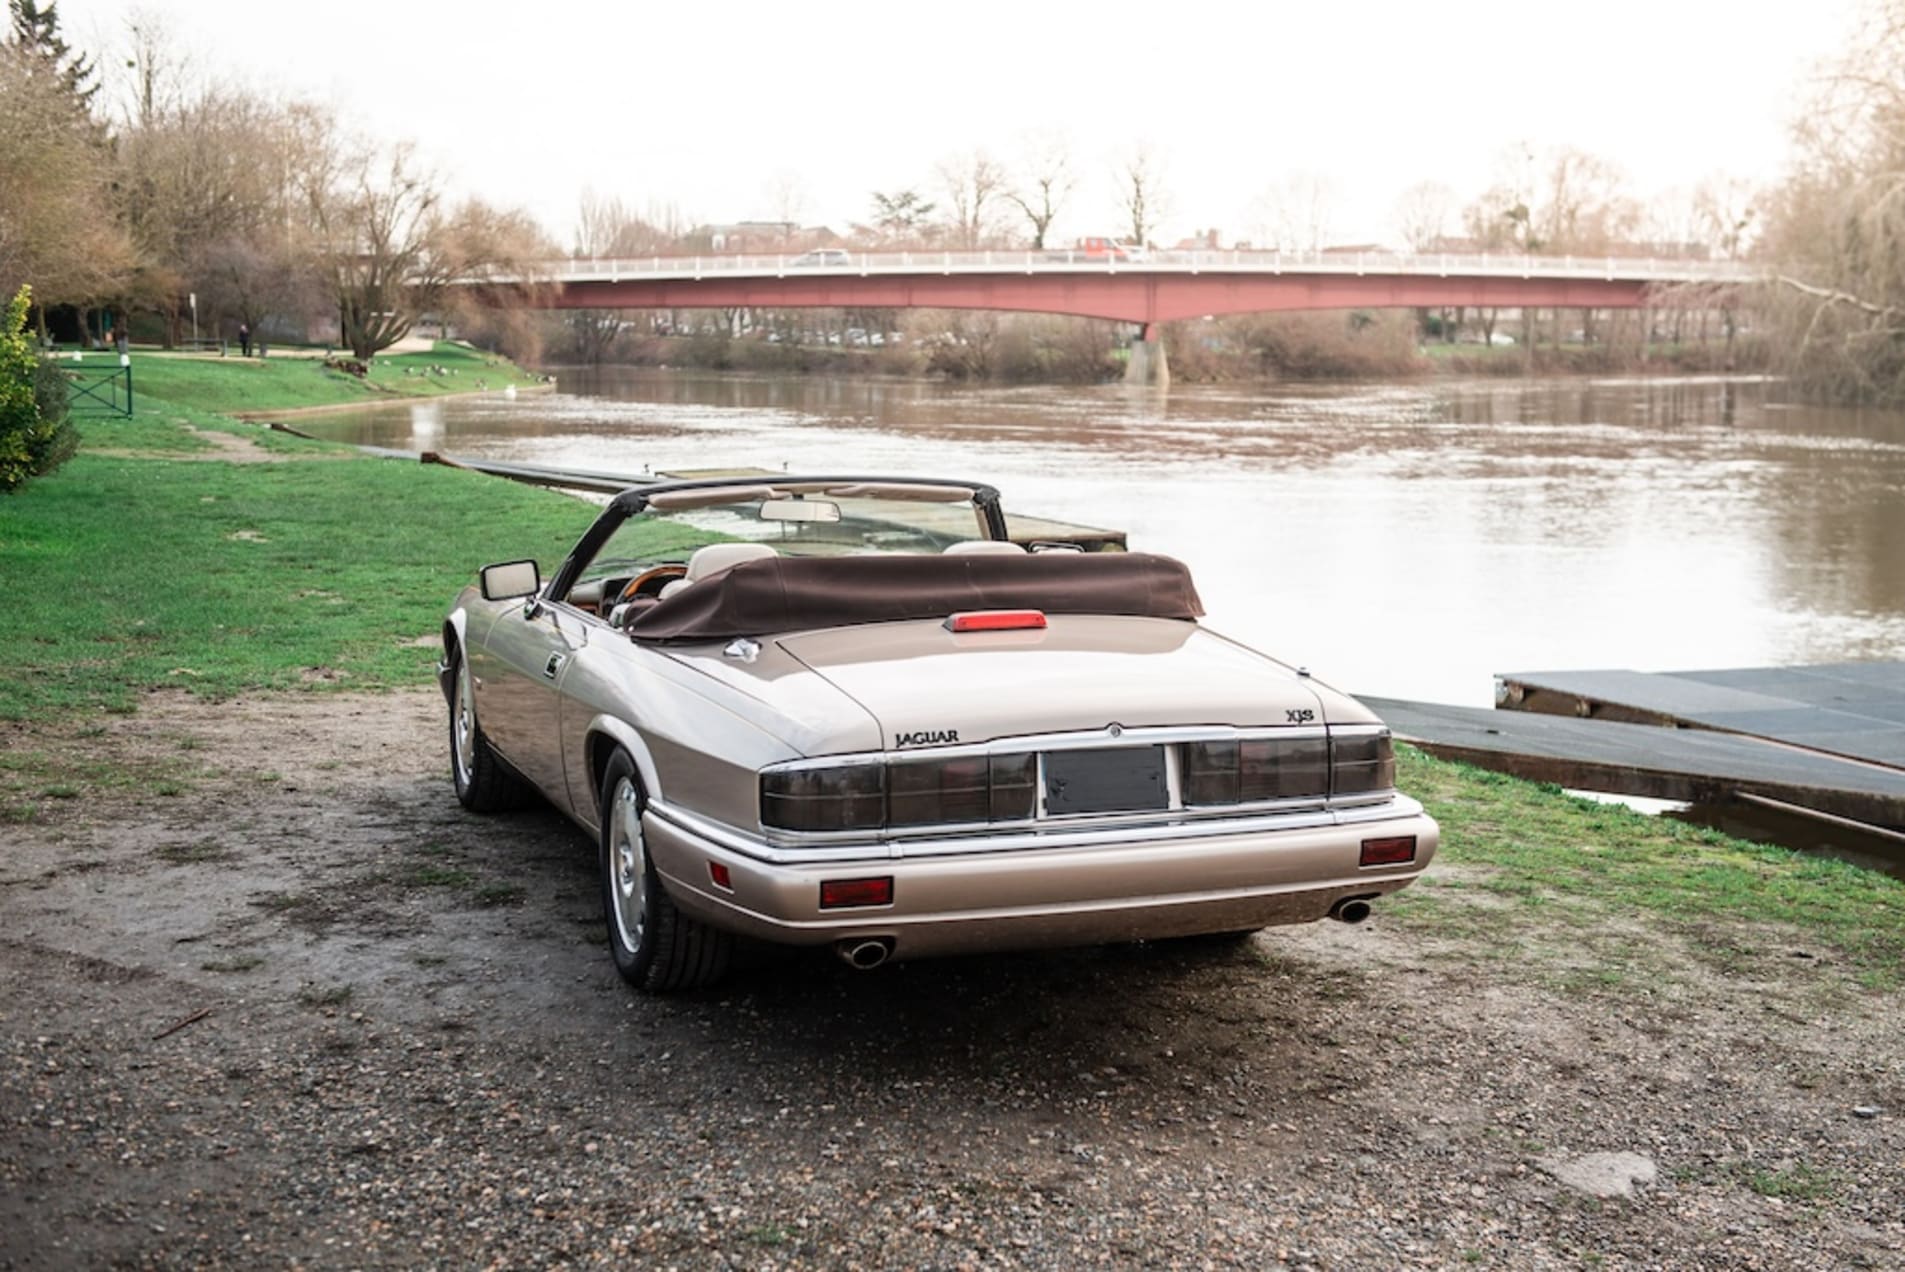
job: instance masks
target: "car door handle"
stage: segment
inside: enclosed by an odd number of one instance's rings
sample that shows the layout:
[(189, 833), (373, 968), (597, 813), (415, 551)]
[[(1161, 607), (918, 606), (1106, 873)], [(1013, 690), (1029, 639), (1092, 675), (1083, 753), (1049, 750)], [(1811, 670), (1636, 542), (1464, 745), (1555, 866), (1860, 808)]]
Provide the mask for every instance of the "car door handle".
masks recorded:
[(555, 679), (565, 661), (565, 656), (559, 653), (551, 653), (545, 665), (543, 672), (546, 678)]

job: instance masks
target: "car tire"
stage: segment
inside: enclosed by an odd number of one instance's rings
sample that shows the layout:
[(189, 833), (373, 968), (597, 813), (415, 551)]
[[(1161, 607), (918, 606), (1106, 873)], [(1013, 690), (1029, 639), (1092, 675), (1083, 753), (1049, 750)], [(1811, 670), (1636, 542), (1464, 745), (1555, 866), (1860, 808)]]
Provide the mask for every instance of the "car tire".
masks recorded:
[(732, 935), (681, 914), (662, 885), (647, 852), (642, 817), (644, 797), (634, 765), (626, 753), (618, 750), (608, 764), (601, 786), (600, 870), (604, 911), (611, 953), (617, 970), (627, 982), (647, 992), (662, 993), (703, 988), (718, 981), (728, 969), (734, 946)]
[(500, 812), (520, 807), (533, 795), (530, 786), (501, 760), (490, 746), (477, 721), (468, 664), (459, 647), (452, 653), (449, 734), (452, 777), (457, 796), (463, 807), (478, 813)]

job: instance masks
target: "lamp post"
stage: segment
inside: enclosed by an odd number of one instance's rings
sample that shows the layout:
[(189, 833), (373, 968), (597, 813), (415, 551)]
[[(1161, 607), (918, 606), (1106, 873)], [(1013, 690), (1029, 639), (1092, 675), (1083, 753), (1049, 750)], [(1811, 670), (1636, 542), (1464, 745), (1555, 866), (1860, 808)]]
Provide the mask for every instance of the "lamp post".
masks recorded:
[(197, 350), (199, 337), (196, 292), (188, 293), (188, 298), (192, 319), (192, 334), (194, 350)]

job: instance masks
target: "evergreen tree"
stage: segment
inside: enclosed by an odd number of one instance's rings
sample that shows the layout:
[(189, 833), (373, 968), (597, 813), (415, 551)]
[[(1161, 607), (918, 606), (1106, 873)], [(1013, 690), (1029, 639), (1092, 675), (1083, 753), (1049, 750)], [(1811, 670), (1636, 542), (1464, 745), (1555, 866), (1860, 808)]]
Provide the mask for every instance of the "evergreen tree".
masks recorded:
[(63, 88), (83, 107), (89, 107), (99, 88), (94, 60), (73, 51), (60, 34), (56, 0), (47, 0), (43, 6), (35, 0), (8, 0), (12, 32), (12, 43), (55, 76)]

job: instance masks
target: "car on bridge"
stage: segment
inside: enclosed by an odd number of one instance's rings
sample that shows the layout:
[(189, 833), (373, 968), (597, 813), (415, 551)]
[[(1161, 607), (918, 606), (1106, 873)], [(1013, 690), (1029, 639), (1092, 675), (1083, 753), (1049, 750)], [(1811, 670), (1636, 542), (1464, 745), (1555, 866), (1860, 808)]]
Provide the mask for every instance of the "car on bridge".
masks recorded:
[(852, 263), (852, 256), (847, 250), (833, 248), (820, 248), (807, 251), (787, 262), (792, 267), (808, 268), (813, 267), (850, 267)]
[(610, 951), (621, 976), (649, 992), (703, 987), (724, 973), (738, 942), (830, 947), (851, 966), (958, 953), (1255, 932), (1269, 925), (1367, 917), (1371, 902), (1419, 878), (1438, 847), (1437, 823), (1396, 786), (1391, 734), (1368, 708), (1309, 675), (1205, 629), (1189, 569), (1170, 557), (1013, 540), (996, 490), (963, 480), (747, 475), (640, 486), (617, 494), (547, 581), (531, 559), (489, 565), (453, 602), (442, 626), (442, 662), (454, 793), (470, 811), (499, 811), (538, 793), (593, 837)]

